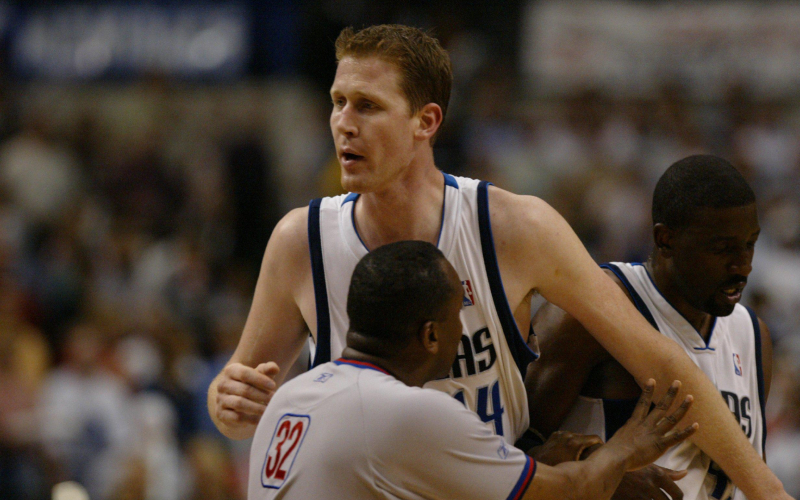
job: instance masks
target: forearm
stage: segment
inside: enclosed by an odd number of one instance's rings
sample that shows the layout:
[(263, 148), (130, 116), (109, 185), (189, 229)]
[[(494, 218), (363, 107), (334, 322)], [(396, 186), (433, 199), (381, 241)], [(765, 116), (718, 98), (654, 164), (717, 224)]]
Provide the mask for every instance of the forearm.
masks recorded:
[[(669, 380), (681, 380), (683, 384), (683, 393), (694, 395), (694, 404), (685, 421), (700, 423), (700, 430), (692, 437), (692, 441), (714, 460), (743, 493), (751, 500), (785, 498), (782, 484), (770, 470), (747, 439), (725, 403), (718, 390), (690, 359), (681, 351), (668, 362), (662, 361), (658, 364), (660, 373), (657, 383), (662, 384)], [(637, 380), (642, 380), (643, 376), (635, 373)], [(653, 359), (651, 366), (656, 366), (657, 360)]]
[(611, 498), (627, 469), (624, 457), (610, 447), (603, 447), (596, 451), (587, 460), (580, 462), (568, 462), (552, 467), (542, 464), (538, 464), (536, 475), (524, 498), (526, 500), (563, 500), (605, 500)]
[[(616, 296), (608, 296), (603, 320), (597, 323), (598, 338), (607, 350), (632, 374), (641, 385), (650, 377), (656, 378), (659, 387), (665, 388), (674, 380), (680, 380), (683, 384), (682, 393), (694, 395), (695, 403), (685, 421), (700, 423), (699, 432), (691, 439), (720, 466), (743, 493), (751, 500), (785, 498), (781, 483), (769, 469), (744, 434), (725, 403), (718, 390), (677, 344), (654, 331), (618, 289), (608, 291)], [(625, 325), (625, 332), (618, 331), (619, 325)], [(640, 332), (637, 336), (631, 332)]]

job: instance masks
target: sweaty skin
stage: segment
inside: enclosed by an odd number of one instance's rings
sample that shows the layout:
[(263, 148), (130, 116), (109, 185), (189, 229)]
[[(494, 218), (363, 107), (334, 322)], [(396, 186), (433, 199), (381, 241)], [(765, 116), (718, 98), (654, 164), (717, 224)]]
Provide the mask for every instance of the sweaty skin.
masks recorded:
[[(500, 271), (509, 304), (519, 314), (533, 291), (538, 291), (549, 301), (561, 307), (585, 325), (592, 325), (590, 332), (642, 385), (651, 377), (664, 389), (674, 380), (682, 380), (685, 392), (695, 395), (695, 402), (687, 418), (701, 425), (693, 440), (712, 457), (751, 500), (790, 498), (738, 429), (738, 425), (710, 382), (677, 345), (654, 331), (635, 309), (622, 291), (598, 268), (566, 221), (544, 201), (531, 196), (519, 196), (492, 186), (489, 191), (490, 216)], [(355, 208), (355, 223), (368, 249), (410, 238), (436, 243), (441, 221), (444, 181), (434, 164), (431, 140), (442, 122), (442, 109), (432, 102), (412, 114), (399, 86), (399, 72), (394, 65), (376, 57), (358, 58), (347, 56), (340, 61), (331, 90), (332, 101), (331, 128), (342, 171), (343, 188), (361, 193)], [(250, 437), (284, 371), (295, 362), (309, 333), (316, 335), (316, 320), (307, 235), (307, 207), (291, 211), (277, 226), (268, 243), (248, 319), (236, 351), (209, 389), (209, 411), (217, 427), (228, 437), (239, 439)]]

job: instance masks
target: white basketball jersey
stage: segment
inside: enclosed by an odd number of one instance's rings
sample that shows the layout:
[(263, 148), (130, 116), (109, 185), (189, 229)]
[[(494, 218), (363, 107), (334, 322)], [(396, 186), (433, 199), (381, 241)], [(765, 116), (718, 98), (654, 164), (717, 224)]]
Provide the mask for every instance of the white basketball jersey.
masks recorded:
[[(521, 337), (505, 295), (499, 272), (490, 225), (488, 203), (488, 183), (444, 174), (445, 178), (443, 215), (438, 247), (459, 274), (464, 290), (461, 318), (464, 328), (461, 345), (449, 378), (431, 382), (426, 386), (446, 392), (460, 401), (472, 410), (497, 433), (513, 443), (529, 428), (527, 396), (523, 380), (528, 363), (536, 357)], [(317, 311), (317, 336), (313, 365), (317, 366), (340, 356), (345, 346), (345, 338), (349, 325), (346, 308), (350, 280), (356, 264), (369, 251), (361, 240), (354, 223), (354, 207), (358, 199), (357, 193), (311, 201), (309, 213), (309, 236)]]
[[(763, 457), (766, 433), (764, 413), (763, 382), (760, 330), (757, 318), (751, 310), (737, 303), (731, 315), (716, 318), (707, 343), (687, 320), (667, 302), (655, 285), (645, 267), (641, 264), (613, 263), (602, 266), (612, 271), (622, 282), (630, 293), (637, 308), (658, 331), (678, 343), (719, 389), (744, 432), (759, 454)], [(669, 450), (656, 464), (675, 470), (689, 469), (688, 475), (677, 483), (687, 500), (728, 499), (744, 500), (745, 498), (710, 458), (691, 442), (686, 441)], [(636, 401), (601, 400), (580, 396), (561, 429), (588, 434), (596, 434), (607, 440), (631, 414)]]
[(407, 386), (378, 366), (360, 361), (340, 359), (322, 365), (288, 382), (277, 391), (259, 422), (251, 448), (248, 500), (295, 499), (299, 500), (434, 499), (504, 499), (519, 500), (535, 476), (536, 462), (492, 432), (470, 411), (440, 391)]

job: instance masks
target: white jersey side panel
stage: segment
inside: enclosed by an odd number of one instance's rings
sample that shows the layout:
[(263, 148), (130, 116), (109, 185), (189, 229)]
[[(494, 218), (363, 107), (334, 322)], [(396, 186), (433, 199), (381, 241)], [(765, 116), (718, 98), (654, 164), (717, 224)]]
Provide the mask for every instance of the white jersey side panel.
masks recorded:
[(279, 389), (259, 422), (251, 448), (248, 500), (369, 499), (519, 499), (535, 475), (536, 462), (488, 430), (473, 413), (441, 392), (407, 386), (377, 366), (357, 361), (340, 359), (320, 366), (292, 380)]
[[(765, 428), (762, 396), (763, 384), (760, 348), (760, 333), (754, 323), (754, 318), (745, 307), (737, 304), (730, 316), (716, 318), (707, 344), (687, 320), (669, 304), (656, 287), (644, 266), (640, 264), (613, 263), (608, 266), (629, 289), (637, 307), (657, 328), (661, 333), (678, 343), (721, 392), (745, 434), (762, 457)], [(745, 498), (710, 459), (695, 445), (687, 441), (671, 449), (655, 463), (674, 470), (689, 469), (689, 474), (677, 483), (687, 500), (725, 499), (732, 498), (740, 500)], [(608, 408), (612, 403), (604, 400), (580, 397), (562, 426), (566, 431), (594, 433), (606, 438), (608, 431)]]
[[(464, 305), (461, 315), (464, 330), (461, 345), (449, 378), (431, 382), (428, 386), (448, 393), (474, 411), (497, 433), (512, 443), (526, 431), (529, 425), (527, 397), (521, 371), (534, 356), (520, 337), (500, 282), (488, 218), (488, 190), (485, 184), (475, 180), (445, 175), (445, 191), (441, 230), (438, 247), (457, 271), (464, 287)], [(351, 194), (320, 200), (319, 207), (320, 266), (313, 266), (318, 319), (315, 366), (340, 356), (345, 346), (345, 337), (349, 324), (346, 312), (346, 302), (351, 276), (356, 264), (368, 251), (359, 236), (354, 224), (353, 212), (358, 196)], [(313, 263), (315, 246), (312, 238), (311, 245)], [(310, 233), (314, 222), (310, 213)], [(489, 255), (491, 262), (486, 262), (485, 255)]]

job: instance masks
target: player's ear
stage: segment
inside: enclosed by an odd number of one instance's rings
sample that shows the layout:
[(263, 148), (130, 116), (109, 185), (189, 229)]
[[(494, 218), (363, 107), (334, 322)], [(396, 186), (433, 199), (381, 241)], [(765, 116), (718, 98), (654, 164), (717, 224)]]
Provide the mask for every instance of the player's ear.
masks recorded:
[(424, 349), (431, 354), (435, 354), (438, 353), (439, 347), (439, 335), (436, 326), (436, 322), (432, 321), (426, 321), (420, 328), (418, 334), (419, 340)]
[(443, 112), (440, 106), (434, 103), (428, 103), (417, 112), (417, 117), (419, 121), (419, 124), (415, 132), (415, 139), (422, 141), (425, 140), (429, 140), (435, 135), (442, 123), (443, 119)]
[(657, 249), (662, 256), (668, 258), (672, 256), (672, 240), (674, 236), (674, 231), (673, 231), (663, 223), (658, 223), (654, 225), (653, 230), (654, 241)]

